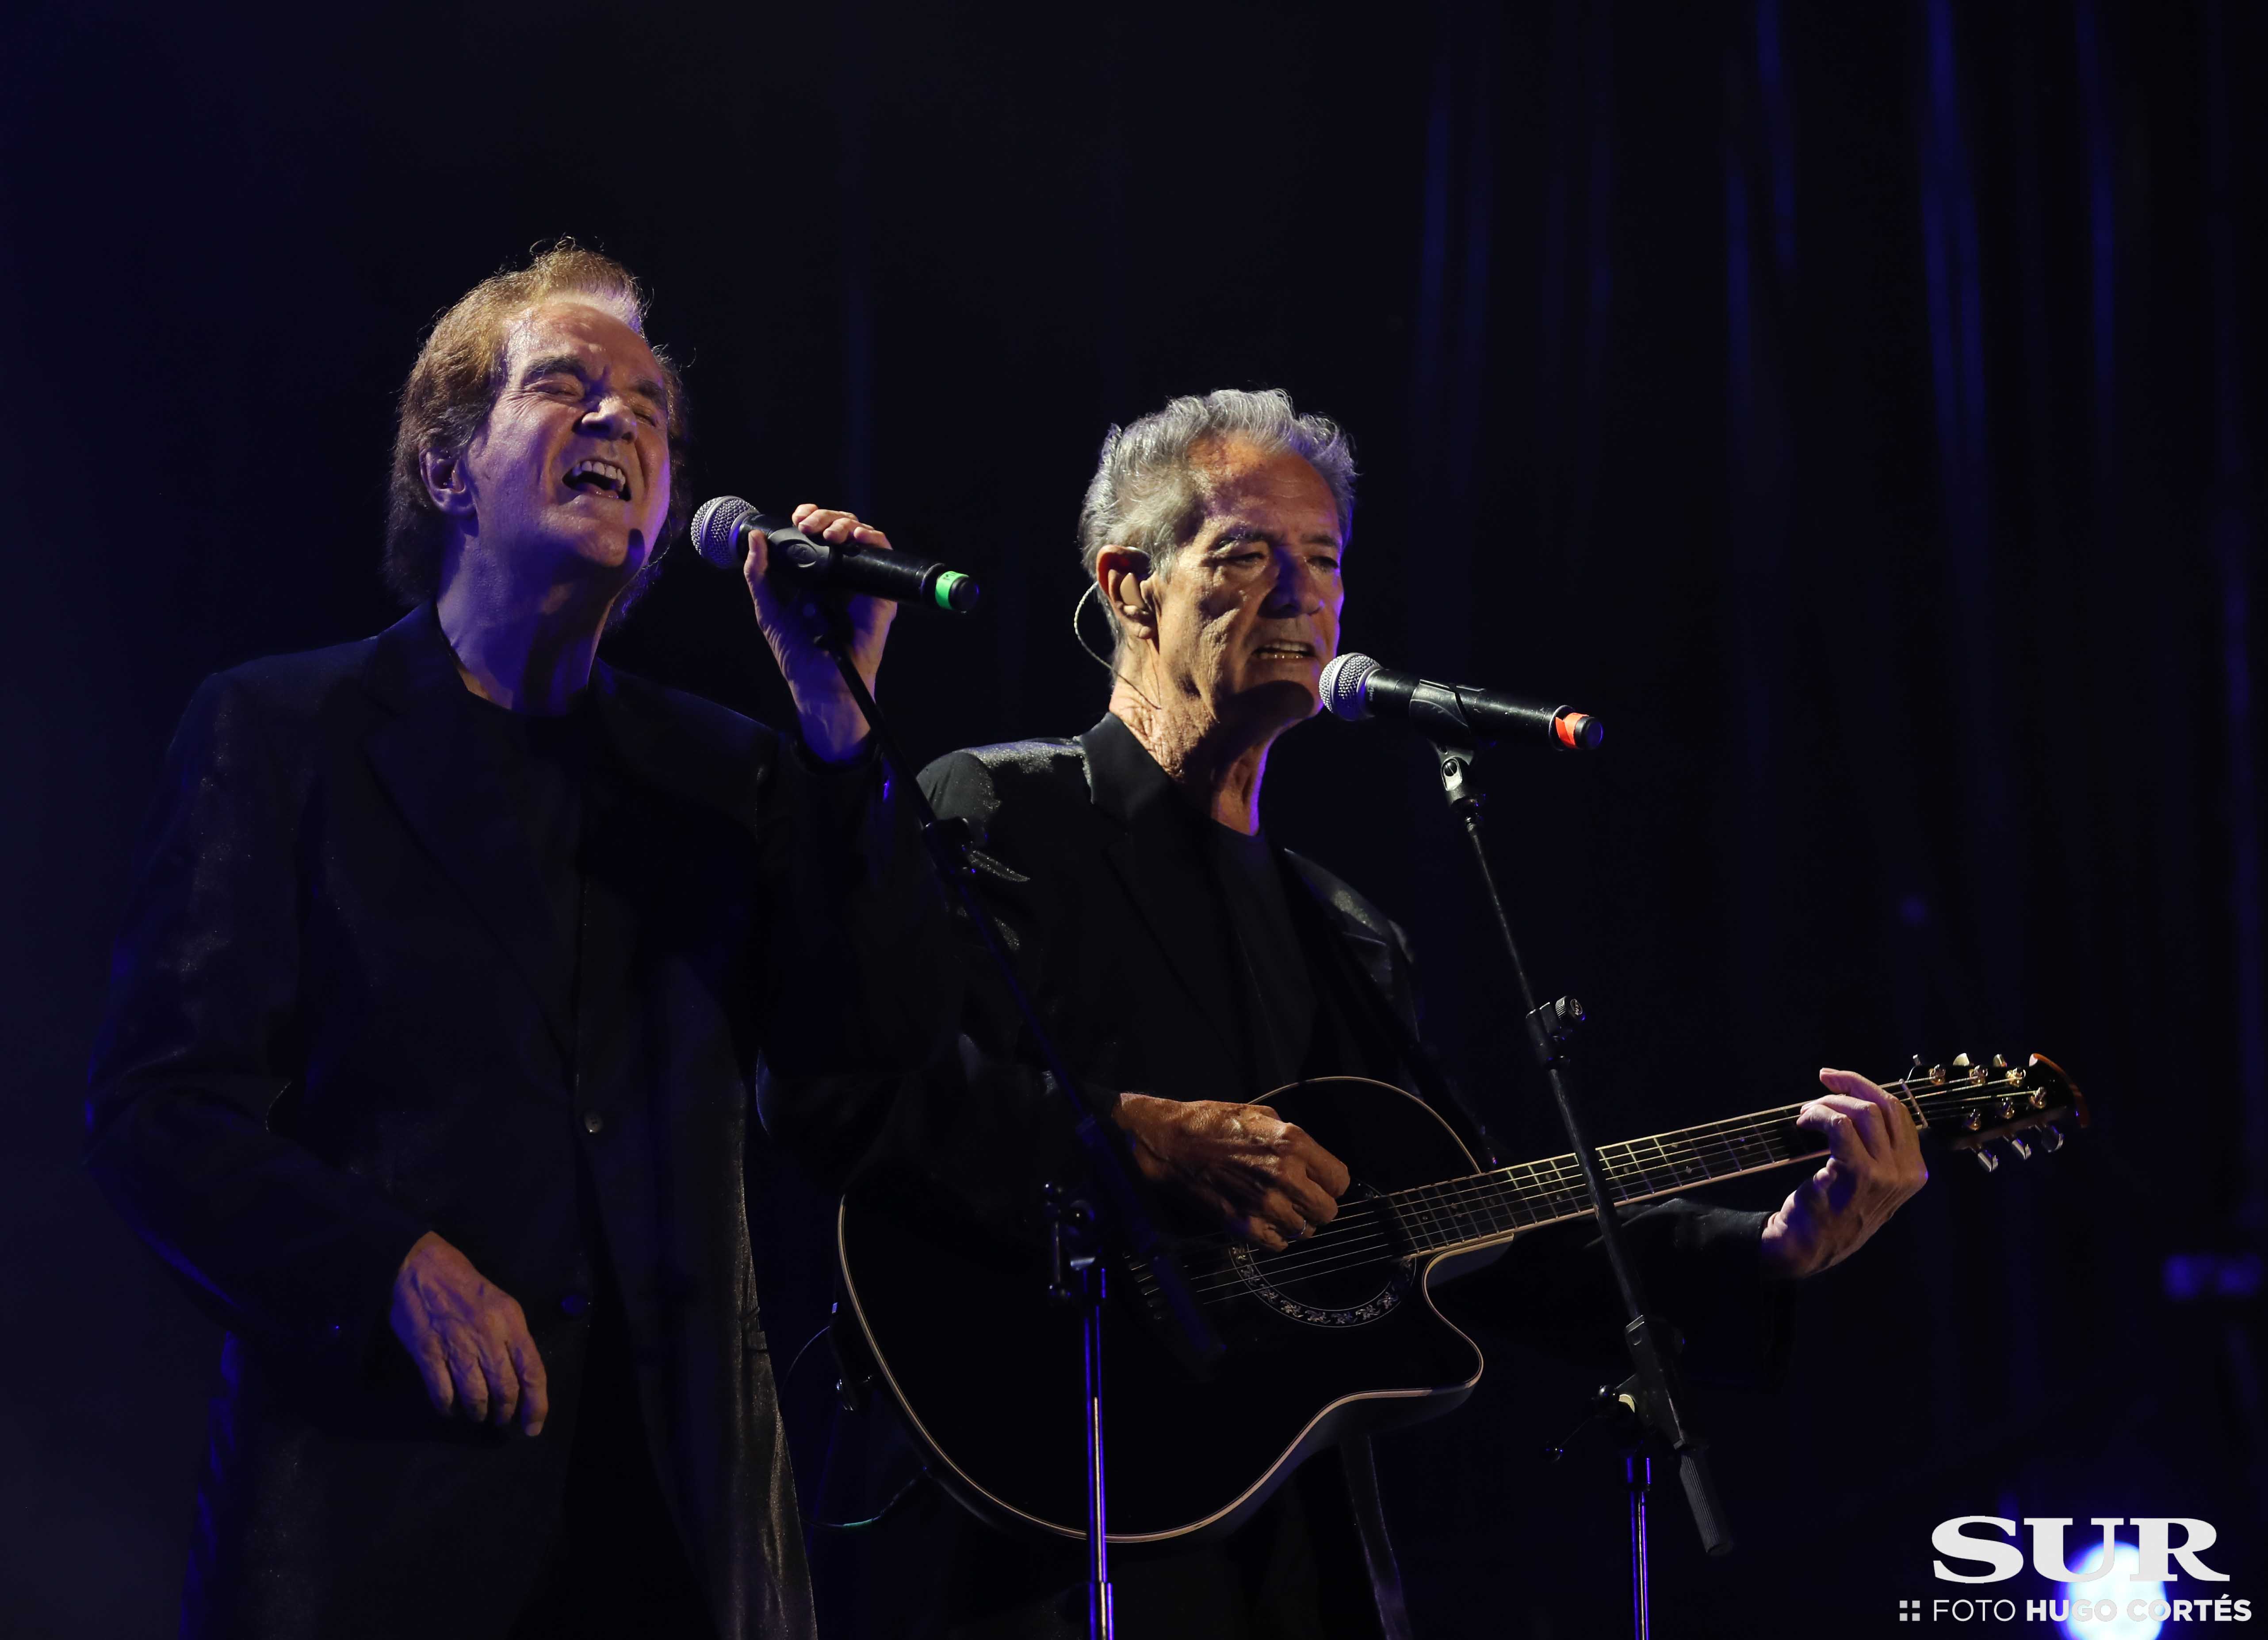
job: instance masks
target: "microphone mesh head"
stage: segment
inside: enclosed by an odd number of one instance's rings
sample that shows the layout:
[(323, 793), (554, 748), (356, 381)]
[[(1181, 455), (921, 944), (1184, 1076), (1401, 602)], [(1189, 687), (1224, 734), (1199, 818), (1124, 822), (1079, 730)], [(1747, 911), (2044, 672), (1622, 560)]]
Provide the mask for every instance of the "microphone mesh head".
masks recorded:
[(1379, 663), (1369, 656), (1356, 653), (1344, 653), (1327, 664), (1319, 681), (1323, 705), (1333, 714), (1347, 720), (1359, 720), (1370, 715), (1366, 690), (1369, 677), (1379, 669)]
[(757, 511), (750, 504), (737, 497), (718, 496), (704, 503), (695, 513), (688, 529), (695, 549), (707, 560), (725, 569), (736, 568), (740, 556), (737, 542), (741, 524)]

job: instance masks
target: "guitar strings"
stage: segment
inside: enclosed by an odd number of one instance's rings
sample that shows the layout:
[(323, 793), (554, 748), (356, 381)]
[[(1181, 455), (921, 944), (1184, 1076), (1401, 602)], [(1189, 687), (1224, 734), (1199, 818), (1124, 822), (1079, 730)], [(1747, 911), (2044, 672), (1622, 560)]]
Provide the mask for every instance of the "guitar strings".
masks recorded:
[[(1418, 1188), (1434, 1193), (1430, 1201), (1411, 1192), (1397, 1193), (1409, 1210), (1403, 1220), (1412, 1229), (1439, 1235), (1446, 1215), (1454, 1233), (1440, 1246), (1487, 1239), (1501, 1231), (1535, 1228), (1550, 1218), (1505, 1225), (1495, 1223), (1498, 1213), (1542, 1206), (1561, 1209), (1552, 1218), (1570, 1216), (1590, 1207), (1585, 1181), (1571, 1154)], [(1760, 1163), (1741, 1155), (1734, 1146), (1761, 1133), (1783, 1127), (1801, 1105), (1791, 1105), (1602, 1149), (1602, 1159), (1621, 1152), (1605, 1169), (1610, 1186), (1642, 1183), (1653, 1195), (1693, 1182), (1689, 1164), (1682, 1164), (1661, 1143), (1665, 1139), (1688, 1141), (1681, 1148), (1696, 1156), (1709, 1147), (1749, 1167), (1788, 1165), (1825, 1152), (1766, 1156)], [(1375, 1217), (1376, 1209), (1366, 1206), (1334, 1220), (1328, 1242), (1319, 1238), (1304, 1259), (1256, 1253), (1270, 1261), (1260, 1272), (1270, 1279), (1299, 1280), (1366, 1262), (1383, 1262), (1403, 1255), (1395, 1250), (1374, 1259), (1366, 1255), (1388, 1239), (1370, 1230), (1355, 1240), (1342, 1231), (1360, 1221)], [(1991, 1079), (1982, 1075), (1917, 1094), (1909, 1078), (1893, 1085), (1900, 1093), (1933, 1104), (1984, 1085)], [(1201, 1284), (1208, 1293), (1242, 1286), (1241, 1275), (1233, 1271)], [(1477, 1235), (1472, 1233), (1476, 1200), (1490, 1222)], [(1659, 1159), (1638, 1161), (1637, 1147), (1653, 1144)], [(1653, 1175), (1667, 1171), (1671, 1183), (1660, 1185)], [(1511, 1177), (1522, 1171), (1531, 1176), (1526, 1182)], [(1637, 1199), (1618, 1189), (1619, 1200)], [(1514, 1193), (1507, 1204), (1504, 1194), (1506, 1186)], [(1438, 1251), (1430, 1244), (1414, 1251)], [(1539, 1174), (1549, 1167), (1548, 1184)], [(1410, 1221), (1432, 1219), (1425, 1226)]]
[[(1441, 1232), (1445, 1219), (1456, 1231), (1439, 1246), (1486, 1239), (1501, 1232), (1535, 1227), (1588, 1208), (1580, 1173), (1564, 1169), (1549, 1191), (1531, 1189), (1521, 1192), (1522, 1205), (1543, 1203), (1561, 1209), (1547, 1217), (1508, 1224), (1494, 1223), (1495, 1215), (1505, 1210), (1500, 1192), (1485, 1175), (1431, 1202), (1412, 1203), (1395, 1215), (1414, 1237), (1429, 1238), (1410, 1252), (1437, 1251), (1430, 1237)], [(1255, 1253), (1256, 1261), (1266, 1260), (1259, 1273), (1271, 1281), (1304, 1279), (1361, 1262), (1388, 1261), (1404, 1256), (1381, 1227), (1362, 1223), (1378, 1218), (1373, 1208), (1340, 1215), (1327, 1227), (1328, 1237), (1277, 1254)], [(1232, 1270), (1226, 1278), (1201, 1284), (1206, 1291), (1241, 1286), (1242, 1276)], [(1486, 1213), (1491, 1222), (1486, 1229), (1456, 1220), (1474, 1220), (1476, 1213)], [(1375, 1260), (1368, 1256), (1373, 1248), (1385, 1249)], [(1363, 1224), (1359, 1236), (1351, 1234), (1358, 1223)], [(1469, 1205), (1476, 1200), (1484, 1204), (1476, 1210)], [(1430, 1188), (1448, 1191), (1447, 1185)]]
[[(1447, 1241), (1412, 1247), (1410, 1252), (1432, 1252), (1557, 1221), (1591, 1209), (1587, 1182), (1572, 1153), (1389, 1194), (1386, 1199), (1414, 1240), (1451, 1230)], [(1605, 1181), (1619, 1203), (1636, 1200), (1717, 1177), (1712, 1168), (1697, 1181), (1691, 1169), (1711, 1152), (1735, 1164), (1734, 1171), (1793, 1164), (1827, 1152), (1775, 1155), (1768, 1147), (1759, 1160), (1742, 1156), (1740, 1146), (1783, 1131), (1804, 1106), (1793, 1104), (1600, 1148)], [(1359, 1237), (1344, 1233), (1378, 1215), (1378, 1207), (1367, 1204), (1338, 1216), (1300, 1258), (1298, 1246), (1278, 1254), (1255, 1253), (1260, 1274), (1270, 1281), (1299, 1281), (1367, 1263), (1388, 1263), (1403, 1256), (1381, 1228), (1366, 1224)], [(1981, 1070), (1972, 1076), (1917, 1090), (1910, 1078), (1886, 1086), (1904, 1098), (1932, 1108), (1992, 1086), (1996, 1079)], [(1234, 1269), (1194, 1284), (1205, 1296), (1243, 1287), (1242, 1274)], [(1518, 1222), (1522, 1209), (1557, 1209), (1550, 1216)], [(1652, 1145), (1656, 1157), (1640, 1161), (1638, 1147)], [(1620, 1188), (1634, 1183), (1646, 1187), (1637, 1197)], [(1935, 1112), (1924, 1110), (1925, 1126)], [(1482, 1215), (1488, 1223), (1474, 1233)], [(1499, 1214), (1514, 1221), (1499, 1225)], [(1677, 1141), (1675, 1153), (1663, 1141)]]
[[(1413, 1237), (1438, 1236), (1446, 1224), (1455, 1232), (1438, 1246), (1484, 1239), (1505, 1231), (1534, 1228), (1588, 1209), (1589, 1200), (1581, 1173), (1569, 1156), (1419, 1188), (1438, 1193), (1432, 1200), (1387, 1199)], [(1327, 1227), (1329, 1237), (1277, 1254), (1256, 1253), (1255, 1259), (1268, 1260), (1259, 1272), (1269, 1280), (1301, 1280), (1365, 1262), (1388, 1262), (1404, 1256), (1383, 1232), (1366, 1226), (1359, 1241), (1344, 1232), (1356, 1223), (1377, 1217), (1377, 1208), (1366, 1207), (1340, 1215)], [(1539, 1204), (1558, 1210), (1547, 1216), (1505, 1225), (1493, 1223), (1497, 1213)], [(1645, 1168), (1624, 1164), (1609, 1169), (1610, 1185), (1648, 1179)], [(1197, 1285), (1206, 1293), (1242, 1287), (1244, 1279), (1234, 1271)], [(1499, 1178), (1514, 1171), (1533, 1172), (1544, 1165), (1553, 1169), (1548, 1186)], [(1476, 1211), (1489, 1215), (1489, 1227), (1477, 1232), (1458, 1220), (1473, 1218)], [(1513, 1185), (1516, 1193), (1513, 1209), (1504, 1206), (1503, 1186)], [(1410, 1252), (1435, 1252), (1439, 1247), (1429, 1239)], [(1771, 1158), (1789, 1165), (1800, 1157)], [(1387, 1250), (1376, 1257), (1368, 1256), (1373, 1247)], [(1307, 1257), (1291, 1256), (1304, 1250)]]
[[(1425, 1244), (1410, 1250), (1428, 1252), (1540, 1225), (1589, 1210), (1587, 1183), (1571, 1155), (1395, 1193), (1388, 1198), (1405, 1228)], [(1297, 1280), (1351, 1265), (1350, 1254), (1385, 1244), (1386, 1237), (1367, 1232), (1359, 1243), (1335, 1232), (1326, 1243), (1319, 1237), (1307, 1259), (1272, 1255), (1262, 1273), (1271, 1279)], [(1690, 1172), (1674, 1169), (1670, 1184), (1659, 1184), (1653, 1176), (1665, 1166), (1624, 1160), (1605, 1169), (1609, 1187), (1638, 1182), (1647, 1186), (1641, 1195), (1660, 1193), (1693, 1180)], [(1751, 1162), (1723, 1142), (1727, 1159), (1750, 1167), (1788, 1164), (1824, 1152), (1813, 1151)], [(1376, 1216), (1373, 1210), (1342, 1215), (1329, 1227), (1333, 1233), (1357, 1219)], [(1543, 1210), (1547, 1216), (1521, 1219), (1522, 1210)], [(1618, 1200), (1638, 1200), (1624, 1190), (1613, 1191)], [(1241, 1278), (1232, 1272), (1226, 1285), (1241, 1285)], [(1519, 1171), (1531, 1175), (1525, 1182), (1509, 1176)], [(1543, 1166), (1551, 1170), (1547, 1180), (1536, 1176)], [(1445, 1229), (1450, 1232), (1445, 1241), (1433, 1241)], [(1403, 1256), (1399, 1251), (1388, 1251), (1388, 1259)]]
[[(1411, 1249), (1431, 1252), (1587, 1212), (1591, 1198), (1572, 1154), (1398, 1193), (1409, 1228), (1432, 1237), (1447, 1228), (1452, 1232), (1446, 1240)], [(1819, 1149), (1778, 1156), (1767, 1149), (1761, 1159), (1744, 1156), (1735, 1147), (1761, 1133), (1784, 1127), (1800, 1104), (1604, 1148), (1605, 1172), (1619, 1202), (1666, 1193), (1693, 1180), (1690, 1167), (1663, 1145), (1664, 1139), (1685, 1141), (1679, 1149), (1696, 1157), (1712, 1149), (1743, 1171), (1794, 1164), (1828, 1153)], [(1261, 1273), (1271, 1279), (1296, 1280), (1403, 1256), (1398, 1249), (1374, 1259), (1368, 1254), (1383, 1238), (1369, 1232), (1356, 1240), (1336, 1234), (1300, 1260), (1275, 1254)], [(1893, 1084), (1901, 1094), (1933, 1107), (1987, 1085), (1994, 1079), (1982, 1074), (1917, 1094), (1909, 1078)], [(1230, 1271), (1228, 1281), (1211, 1280), (1203, 1284), (1209, 1293), (1242, 1285), (1241, 1276)], [(1522, 1208), (1545, 1210), (1550, 1216), (1519, 1222)], [(1636, 1150), (1649, 1143), (1658, 1156), (1640, 1161)], [(1635, 1181), (1646, 1188), (1635, 1197), (1625, 1188)], [(1510, 1225), (1497, 1223), (1500, 1212), (1514, 1218)], [(1531, 1176), (1525, 1182), (1511, 1176), (1524, 1172)], [(1482, 1215), (1487, 1226), (1474, 1233)], [(1343, 1218), (1373, 1216), (1366, 1211)], [(1925, 1124), (1935, 1113), (1924, 1111)]]
[[(1291, 1257), (1297, 1248), (1280, 1254), (1255, 1253), (1256, 1272), (1271, 1285), (1312, 1279), (1372, 1265), (1392, 1264), (1411, 1255), (1442, 1251), (1588, 1214), (1591, 1204), (1579, 1175), (1569, 1175), (1567, 1186), (1539, 1198), (1557, 1210), (1519, 1224), (1497, 1225), (1473, 1234), (1462, 1226), (1447, 1240), (1397, 1248), (1386, 1233), (1367, 1230), (1353, 1240), (1340, 1234), (1307, 1245), (1307, 1257)], [(1239, 1292), (1246, 1287), (1243, 1274), (1233, 1268), (1191, 1284), (1202, 1298)], [(1772, 1158), (1760, 1166), (1793, 1165), (1826, 1153), (1817, 1151)], [(1449, 1209), (1426, 1207), (1422, 1213), (1438, 1221), (1424, 1233), (1440, 1234), (1440, 1214)], [(1677, 1186), (1669, 1184), (1648, 1193), (1665, 1194)], [(1337, 1232), (1341, 1221), (1335, 1220), (1329, 1230)], [(1619, 1194), (1620, 1201), (1644, 1199)]]
[[(1395, 1263), (1411, 1253), (1435, 1252), (1465, 1242), (1478, 1242), (1517, 1229), (1531, 1229), (1589, 1211), (1589, 1200), (1581, 1192), (1581, 1177), (1571, 1174), (1569, 1187), (1551, 1192), (1548, 1199), (1565, 1205), (1565, 1211), (1519, 1225), (1497, 1227), (1476, 1234), (1458, 1234), (1446, 1243), (1398, 1249), (1386, 1233), (1366, 1230), (1357, 1240), (1336, 1234), (1330, 1240), (1301, 1245), (1310, 1250), (1303, 1259), (1290, 1256), (1297, 1248), (1280, 1254), (1255, 1253), (1257, 1273), (1271, 1285), (1310, 1279), (1366, 1266)], [(1246, 1283), (1241, 1273), (1232, 1267), (1227, 1272), (1192, 1282), (1193, 1290), (1203, 1299), (1242, 1291)], [(1777, 1164), (1793, 1164), (1807, 1156), (1776, 1158)], [(1328, 1228), (1336, 1233), (1347, 1215), (1343, 1215)], [(1440, 1210), (1428, 1206), (1421, 1211), (1438, 1219)], [(1467, 1190), (1468, 1198), (1481, 1193)]]
[[(1388, 1235), (1370, 1230), (1358, 1238), (1341, 1234), (1314, 1242), (1298, 1257), (1255, 1253), (1256, 1274), (1270, 1284), (1294, 1282), (1371, 1264), (1387, 1264), (1426, 1252), (1449, 1252), (1572, 1218), (1589, 1215), (1590, 1200), (1574, 1189), (1557, 1193), (1550, 1208), (1539, 1216), (1512, 1225), (1458, 1233), (1440, 1241), (1424, 1240), (1409, 1246), (1397, 1245)], [(1201, 1295), (1241, 1289), (1246, 1282), (1241, 1271), (1233, 1268), (1200, 1279), (1193, 1284)], [(1764, 1171), (1776, 1166), (1793, 1166), (1827, 1154), (1822, 1151), (1773, 1159), (1747, 1171)], [(1650, 1194), (1668, 1194), (1675, 1186), (1664, 1186)], [(1623, 1203), (1646, 1198), (1622, 1195)]]
[[(1505, 1186), (1512, 1186), (1517, 1200), (1555, 1200), (1582, 1193), (1586, 1183), (1572, 1153), (1388, 1194), (1386, 1200), (1403, 1208), (1403, 1220), (1454, 1215), (1479, 1199), (1502, 1202)], [(1610, 1184), (1639, 1180), (1652, 1185), (1653, 1173), (1671, 1170), (1677, 1182), (1690, 1182), (1690, 1171), (1681, 1174), (1665, 1152), (1662, 1161), (1641, 1162), (1628, 1155), (1609, 1160), (1606, 1170)], [(1783, 1124), (1752, 1121), (1742, 1133), (1707, 1136), (1733, 1161), (1745, 1161), (1733, 1149), (1734, 1142), (1749, 1134), (1763, 1133)], [(1366, 1204), (1332, 1221), (1333, 1231), (1373, 1213)], [(1491, 1224), (1484, 1236), (1524, 1226)], [(1602, 1155), (1631, 1149), (1627, 1145), (1606, 1146)], [(1550, 1169), (1549, 1178), (1540, 1176), (1539, 1170)], [(1801, 1106), (1787, 1106), (1784, 1112), (1798, 1112)], [(1522, 1172), (1531, 1176), (1524, 1181), (1513, 1176)], [(1428, 1200), (1420, 1193), (1439, 1193)]]

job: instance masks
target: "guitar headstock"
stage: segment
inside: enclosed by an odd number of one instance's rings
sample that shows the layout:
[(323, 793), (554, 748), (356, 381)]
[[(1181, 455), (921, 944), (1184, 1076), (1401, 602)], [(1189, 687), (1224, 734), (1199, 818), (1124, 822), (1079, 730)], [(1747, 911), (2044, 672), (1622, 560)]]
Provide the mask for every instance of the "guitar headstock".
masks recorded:
[(1998, 1143), (2020, 1159), (2029, 1159), (2036, 1148), (2052, 1152), (2065, 1141), (2064, 1122), (2082, 1129), (2091, 1124), (2085, 1096), (2056, 1063), (2036, 1053), (2017, 1067), (1995, 1054), (1988, 1064), (1973, 1063), (1965, 1053), (1946, 1065), (1924, 1068), (1918, 1056), (1905, 1078), (1885, 1086), (1909, 1105), (1924, 1128), (1956, 1150), (1969, 1151), (1987, 1172), (1998, 1168), (2001, 1155), (1985, 1147)]

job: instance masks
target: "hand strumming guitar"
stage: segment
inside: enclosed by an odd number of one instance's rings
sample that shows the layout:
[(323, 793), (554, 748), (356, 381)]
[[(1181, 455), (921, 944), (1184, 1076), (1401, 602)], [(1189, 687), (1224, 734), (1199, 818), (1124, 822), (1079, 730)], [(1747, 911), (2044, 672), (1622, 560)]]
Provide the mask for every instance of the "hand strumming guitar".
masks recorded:
[(1346, 1166), (1298, 1127), (1285, 1122), (1264, 1106), (1216, 1101), (1178, 1101), (1127, 1091), (1120, 1096), (1116, 1121), (1130, 1135), (1136, 1164), (1146, 1179), (1165, 1186), (1238, 1236), (1278, 1252), (1332, 1220), (1351, 1178)]

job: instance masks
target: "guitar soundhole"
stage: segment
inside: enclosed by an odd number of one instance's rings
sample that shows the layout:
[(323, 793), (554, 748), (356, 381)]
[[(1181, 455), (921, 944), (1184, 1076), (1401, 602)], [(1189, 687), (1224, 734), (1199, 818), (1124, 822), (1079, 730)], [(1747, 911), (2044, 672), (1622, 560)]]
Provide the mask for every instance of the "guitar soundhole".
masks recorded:
[(1307, 1325), (1327, 1327), (1359, 1326), (1380, 1320), (1398, 1307), (1412, 1284), (1410, 1261), (1397, 1254), (1382, 1204), (1373, 1197), (1351, 1200), (1336, 1222), (1279, 1253), (1241, 1244), (1230, 1252), (1229, 1263), (1250, 1295), (1279, 1313)]

